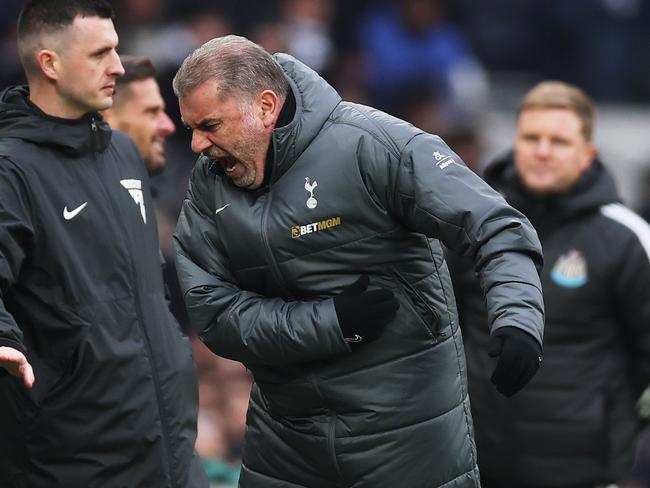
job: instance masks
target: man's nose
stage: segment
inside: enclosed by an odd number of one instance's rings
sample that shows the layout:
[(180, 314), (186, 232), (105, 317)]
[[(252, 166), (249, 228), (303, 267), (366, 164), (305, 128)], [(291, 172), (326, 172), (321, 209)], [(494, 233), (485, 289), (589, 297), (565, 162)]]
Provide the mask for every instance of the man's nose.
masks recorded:
[(162, 136), (166, 137), (172, 134), (176, 131), (175, 125), (168, 115), (163, 111), (160, 115), (159, 119), (158, 130)]
[(195, 130), (192, 134), (191, 147), (193, 152), (198, 154), (203, 152), (211, 146), (212, 144), (207, 137), (206, 137), (199, 132)]
[(114, 49), (112, 53), (112, 58), (111, 64), (109, 70), (109, 74), (113, 76), (120, 77), (124, 75), (125, 71), (118, 54)]
[(538, 141), (538, 142), (535, 149), (536, 149), (536, 154), (541, 157), (545, 157), (549, 155), (551, 151), (551, 144), (549, 140), (547, 139), (543, 138)]

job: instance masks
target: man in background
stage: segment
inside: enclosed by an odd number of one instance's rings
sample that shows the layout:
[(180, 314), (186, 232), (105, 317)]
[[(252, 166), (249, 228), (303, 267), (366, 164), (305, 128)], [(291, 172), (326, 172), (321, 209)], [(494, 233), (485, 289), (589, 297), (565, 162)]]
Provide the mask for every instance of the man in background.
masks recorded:
[(479, 466), (484, 488), (587, 488), (619, 481), (631, 466), (638, 421), (634, 405), (650, 379), (650, 226), (621, 203), (612, 178), (597, 156), (592, 137), (595, 113), (593, 102), (581, 89), (561, 82), (547, 81), (535, 86), (524, 96), (518, 115), (514, 152), (488, 166), (484, 179), (503, 194), (509, 203), (527, 216), (538, 232), (546, 256), (542, 273), (546, 319), (544, 342), (544, 363), (527, 388), (508, 400), (494, 394), (490, 379), (492, 362), (484, 352), (489, 341), (487, 317), (478, 283), (468, 263), (449, 255), (468, 361), (469, 388), (475, 424)]
[(98, 112), (112, 105), (116, 80), (125, 73), (116, 51), (119, 40), (114, 28), (112, 7), (104, 0), (31, 0), (25, 4), (18, 21), (18, 49), (29, 85), (9, 88), (0, 93), (0, 373), (0, 487), (113, 487), (206, 488), (208, 482), (193, 445), (196, 437), (197, 383), (189, 343), (167, 309), (161, 273), (156, 228), (147, 174), (135, 146), (123, 133), (111, 131)]
[(125, 74), (116, 80), (116, 84), (113, 105), (101, 113), (113, 129), (120, 130), (127, 133), (135, 143), (145, 163), (146, 168), (150, 175), (158, 174), (164, 167), (166, 163), (165, 154), (165, 143), (167, 138), (175, 132), (174, 124), (165, 111), (165, 103), (161, 95), (159, 86), (156, 80), (156, 71), (150, 59), (142, 56), (120, 55)]

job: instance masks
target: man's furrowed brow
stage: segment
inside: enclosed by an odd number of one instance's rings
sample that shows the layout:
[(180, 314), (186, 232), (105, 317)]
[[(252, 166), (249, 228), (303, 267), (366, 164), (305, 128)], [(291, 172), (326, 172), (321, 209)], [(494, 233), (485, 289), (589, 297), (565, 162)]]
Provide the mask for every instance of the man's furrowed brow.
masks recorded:
[(207, 117), (203, 119), (197, 124), (197, 128), (202, 129), (206, 129), (210, 127), (212, 127), (221, 123), (221, 118), (217, 117)]

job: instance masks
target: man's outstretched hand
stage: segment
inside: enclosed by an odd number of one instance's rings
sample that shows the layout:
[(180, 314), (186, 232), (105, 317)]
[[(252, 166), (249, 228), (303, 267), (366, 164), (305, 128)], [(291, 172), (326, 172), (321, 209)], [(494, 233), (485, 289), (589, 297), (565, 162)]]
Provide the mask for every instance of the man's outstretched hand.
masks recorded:
[(25, 386), (31, 388), (35, 380), (35, 379), (32, 367), (23, 353), (11, 347), (4, 346), (0, 346), (0, 367), (4, 368), (12, 375), (22, 379)]
[(513, 326), (505, 326), (494, 331), (490, 340), (488, 353), (490, 357), (498, 357), (497, 365), (491, 377), (491, 382), (496, 385), (497, 390), (507, 397), (512, 396), (524, 387), (532, 378), (540, 367), (542, 358), (542, 351), (541, 347), (535, 338), (526, 332)]

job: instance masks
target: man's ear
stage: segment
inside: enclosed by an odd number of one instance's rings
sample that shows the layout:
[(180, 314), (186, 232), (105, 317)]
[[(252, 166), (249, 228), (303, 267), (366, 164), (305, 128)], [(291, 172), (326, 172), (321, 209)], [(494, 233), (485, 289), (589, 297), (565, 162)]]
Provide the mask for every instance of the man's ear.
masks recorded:
[(36, 59), (38, 67), (47, 78), (51, 80), (57, 80), (59, 76), (60, 63), (60, 59), (57, 53), (51, 50), (43, 49), (36, 54)]
[(274, 91), (266, 89), (258, 97), (261, 119), (266, 128), (275, 126), (281, 107), (277, 94)]

